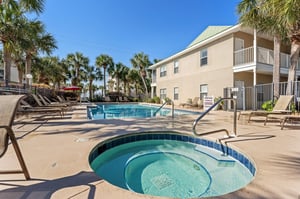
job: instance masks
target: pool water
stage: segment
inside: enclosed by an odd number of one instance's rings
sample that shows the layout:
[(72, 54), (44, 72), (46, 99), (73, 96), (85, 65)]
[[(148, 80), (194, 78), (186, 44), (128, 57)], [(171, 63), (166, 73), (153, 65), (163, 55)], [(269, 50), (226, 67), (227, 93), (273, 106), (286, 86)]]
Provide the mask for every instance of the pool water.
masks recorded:
[[(211, 179), (206, 169), (200, 164), (192, 159), (186, 157), (175, 153), (158, 152), (142, 155), (131, 160), (125, 165), (125, 182), (128, 189), (140, 193), (162, 196), (167, 196), (171, 193), (181, 193), (177, 196), (199, 196), (206, 192), (211, 183)], [(194, 183), (192, 184), (186, 183), (183, 179), (188, 179)], [(177, 168), (175, 169), (169, 169), (171, 168)]]
[(239, 161), (230, 156), (224, 156), (222, 152), (205, 146), (193, 143), (174, 140), (159, 140), (141, 140), (118, 145), (106, 150), (96, 157), (90, 162), (92, 169), (102, 178), (110, 183), (125, 189), (140, 193), (149, 195), (182, 198), (205, 197), (218, 196), (235, 191), (245, 186), (254, 178), (254, 174)]
[[(98, 107), (88, 107), (88, 117), (91, 119), (111, 119), (132, 118), (144, 118), (160, 116), (166, 116), (171, 115), (171, 109), (169, 108), (163, 108), (159, 110), (161, 111), (156, 112), (159, 108), (159, 106), (146, 105), (142, 104), (100, 104), (96, 106)], [(174, 110), (174, 115), (191, 114), (200, 114), (200, 112), (196, 112), (180, 110)]]

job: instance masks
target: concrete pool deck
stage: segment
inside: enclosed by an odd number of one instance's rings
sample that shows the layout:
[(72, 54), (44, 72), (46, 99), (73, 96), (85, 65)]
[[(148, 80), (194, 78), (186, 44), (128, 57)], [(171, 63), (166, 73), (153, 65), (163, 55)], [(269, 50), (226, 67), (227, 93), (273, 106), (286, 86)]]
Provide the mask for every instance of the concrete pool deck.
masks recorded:
[[(37, 118), (18, 118), (13, 127), (32, 180), (26, 181), (23, 174), (16, 174), (0, 175), (0, 198), (10, 199), (45, 198), (72, 198), (132, 199), (159, 198), (130, 192), (111, 185), (95, 175), (89, 166), (88, 156), (93, 147), (98, 143), (110, 137), (135, 132), (169, 130), (192, 134), (192, 124), (197, 115), (181, 116), (176, 116), (174, 120), (170, 117), (149, 118), (145, 119), (102, 120), (92, 121), (86, 119), (86, 105), (79, 105), (74, 107), (72, 111), (68, 112), (63, 119), (53, 116)], [(255, 162), (257, 171), (255, 178), (249, 185), (240, 190), (217, 198), (292, 198), (296, 199), (300, 197), (300, 124), (290, 125), (281, 131), (279, 122), (270, 123), (265, 127), (261, 121), (247, 123), (247, 118), (242, 116), (238, 123), (237, 129), (238, 137), (227, 140), (228, 145), (239, 149)], [(197, 126), (197, 132), (225, 128), (232, 131), (232, 112), (218, 111), (213, 111), (202, 119)], [(13, 147), (9, 145), (8, 151), (0, 160), (0, 170), (20, 168)], [(222, 137), (224, 132), (204, 136), (205, 138), (215, 140)]]

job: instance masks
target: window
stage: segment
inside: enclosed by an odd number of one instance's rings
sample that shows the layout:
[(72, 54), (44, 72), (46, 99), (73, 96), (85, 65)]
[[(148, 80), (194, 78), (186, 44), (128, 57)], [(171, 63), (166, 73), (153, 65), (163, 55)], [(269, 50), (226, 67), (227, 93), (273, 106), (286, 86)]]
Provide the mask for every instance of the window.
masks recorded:
[(167, 73), (166, 66), (161, 66), (160, 69), (160, 77), (163, 77), (167, 75)]
[(208, 92), (208, 85), (207, 84), (204, 84), (200, 85), (200, 98), (201, 100), (205, 97), (203, 96), (207, 96)]
[(161, 100), (166, 98), (167, 90), (165, 87), (164, 89), (160, 89), (160, 98)]
[(174, 100), (178, 100), (179, 98), (179, 89), (180, 88), (176, 87), (174, 89)]
[(178, 73), (179, 71), (179, 63), (176, 59), (176, 61), (174, 61), (174, 74)]
[(208, 61), (208, 57), (207, 54), (208, 56), (207, 49), (204, 49), (200, 51), (200, 66), (202, 66), (207, 65)]

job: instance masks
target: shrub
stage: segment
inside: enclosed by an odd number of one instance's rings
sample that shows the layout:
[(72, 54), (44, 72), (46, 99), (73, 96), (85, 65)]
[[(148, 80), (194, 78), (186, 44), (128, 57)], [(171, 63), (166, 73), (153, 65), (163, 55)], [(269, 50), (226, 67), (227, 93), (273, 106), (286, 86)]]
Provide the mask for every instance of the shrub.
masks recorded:
[(268, 111), (272, 111), (274, 106), (274, 104), (272, 100), (268, 100), (270, 101), (265, 101), (262, 105), (262, 109)]
[(165, 103), (166, 101), (169, 106), (171, 103), (171, 99), (167, 97), (163, 100), (165, 100)]
[(159, 104), (160, 102), (160, 98), (158, 96), (154, 96), (156, 97), (153, 97), (154, 103), (155, 103)]

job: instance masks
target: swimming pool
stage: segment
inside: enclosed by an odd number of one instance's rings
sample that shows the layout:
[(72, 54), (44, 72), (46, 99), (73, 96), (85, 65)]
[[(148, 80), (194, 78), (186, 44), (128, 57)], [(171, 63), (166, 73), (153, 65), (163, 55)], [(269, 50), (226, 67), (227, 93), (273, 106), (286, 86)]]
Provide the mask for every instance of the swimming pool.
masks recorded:
[(143, 194), (158, 196), (181, 198), (206, 197), (223, 195), (237, 190), (247, 185), (254, 177), (256, 170), (254, 164), (244, 155), (235, 150), (227, 147), (223, 148), (229, 155), (223, 155), (221, 144), (211, 141), (194, 137), (176, 132), (145, 132), (120, 136), (110, 139), (98, 144), (90, 153), (89, 160), (92, 169), (103, 179), (112, 184), (121, 188)]
[[(133, 118), (144, 118), (160, 116), (164, 116), (171, 115), (171, 111), (173, 111), (169, 108), (163, 108), (161, 109), (157, 112), (160, 106), (142, 104), (134, 103), (128, 103), (122, 104), (124, 103), (120, 104), (98, 104), (97, 106), (93, 107), (88, 107), (87, 110), (88, 118), (91, 119), (112, 119)], [(200, 114), (200, 112), (187, 111), (183, 110), (174, 110), (174, 115), (193, 114)]]

